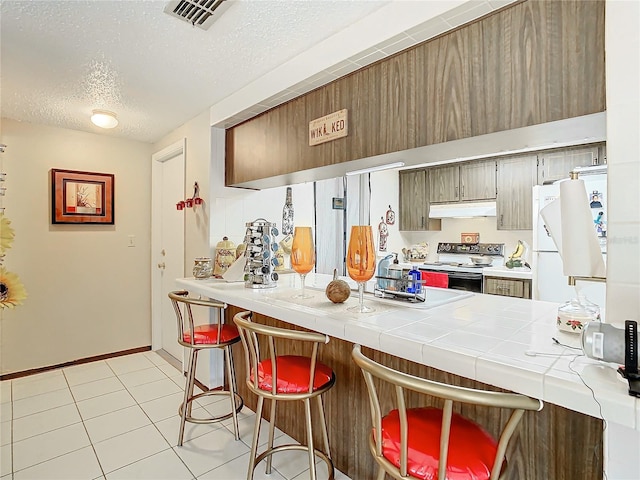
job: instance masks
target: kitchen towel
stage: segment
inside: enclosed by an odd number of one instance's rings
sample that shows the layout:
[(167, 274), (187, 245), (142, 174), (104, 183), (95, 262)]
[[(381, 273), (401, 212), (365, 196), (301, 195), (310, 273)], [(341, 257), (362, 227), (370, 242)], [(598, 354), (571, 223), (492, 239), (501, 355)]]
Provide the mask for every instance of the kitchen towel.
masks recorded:
[(557, 247), (563, 262), (563, 273), (567, 276), (596, 277), (606, 277), (606, 270), (592, 215), (589, 206), (589, 197), (586, 191), (584, 181), (580, 179), (573, 179), (560, 182), (560, 196), (541, 210), (540, 213), (550, 234)]

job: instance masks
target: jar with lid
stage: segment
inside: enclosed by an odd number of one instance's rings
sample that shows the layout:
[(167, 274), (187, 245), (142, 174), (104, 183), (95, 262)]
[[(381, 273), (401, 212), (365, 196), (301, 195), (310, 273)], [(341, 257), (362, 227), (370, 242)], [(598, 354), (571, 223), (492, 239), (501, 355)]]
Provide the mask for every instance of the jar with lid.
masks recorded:
[(591, 302), (582, 294), (578, 294), (577, 298), (573, 298), (562, 305), (558, 308), (557, 319), (557, 326), (558, 330), (573, 333), (581, 333), (588, 322), (595, 321), (600, 321), (601, 319), (599, 306)]
[(196, 279), (206, 279), (211, 277), (212, 273), (212, 259), (209, 257), (196, 257), (194, 261), (193, 274)]

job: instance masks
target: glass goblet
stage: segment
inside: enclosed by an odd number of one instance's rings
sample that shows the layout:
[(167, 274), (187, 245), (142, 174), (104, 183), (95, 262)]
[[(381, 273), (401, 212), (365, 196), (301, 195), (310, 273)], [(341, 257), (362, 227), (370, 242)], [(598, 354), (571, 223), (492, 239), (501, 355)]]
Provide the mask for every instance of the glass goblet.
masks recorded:
[(315, 264), (315, 251), (311, 227), (295, 227), (290, 257), (293, 270), (297, 272), (300, 276), (302, 285), (301, 293), (295, 295), (294, 298), (299, 298), (306, 299), (314, 296), (305, 293), (305, 277), (313, 268)]
[(350, 277), (358, 283), (359, 304), (353, 307), (349, 307), (348, 310), (360, 313), (374, 312), (374, 308), (365, 306), (363, 302), (364, 286), (366, 282), (372, 278), (375, 272), (376, 262), (376, 257), (372, 229), (370, 225), (364, 226), (352, 226), (350, 238), (347, 253), (347, 270)]

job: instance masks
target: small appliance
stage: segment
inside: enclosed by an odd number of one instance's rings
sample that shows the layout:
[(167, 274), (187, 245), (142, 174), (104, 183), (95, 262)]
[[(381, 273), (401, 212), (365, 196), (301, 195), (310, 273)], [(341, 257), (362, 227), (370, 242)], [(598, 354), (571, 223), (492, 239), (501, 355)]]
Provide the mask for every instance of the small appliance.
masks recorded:
[(637, 321), (627, 320), (623, 330), (612, 325), (595, 321), (587, 324), (583, 331), (582, 338), (582, 349), (587, 357), (611, 363), (625, 364), (617, 370), (629, 383), (629, 394), (640, 398), (640, 375), (638, 370), (639, 366)]

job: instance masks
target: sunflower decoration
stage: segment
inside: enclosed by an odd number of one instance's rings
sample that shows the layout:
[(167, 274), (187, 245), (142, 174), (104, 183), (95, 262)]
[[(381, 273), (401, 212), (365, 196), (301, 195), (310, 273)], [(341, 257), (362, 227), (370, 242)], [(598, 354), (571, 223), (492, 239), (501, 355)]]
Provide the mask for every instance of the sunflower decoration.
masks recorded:
[(11, 221), (2, 214), (0, 214), (0, 254), (3, 254), (7, 249), (11, 248), (15, 234), (14, 230), (11, 226)]
[(0, 307), (4, 309), (5, 307), (12, 308), (23, 303), (27, 296), (27, 293), (19, 278), (16, 274), (7, 271), (4, 267), (0, 267)]

